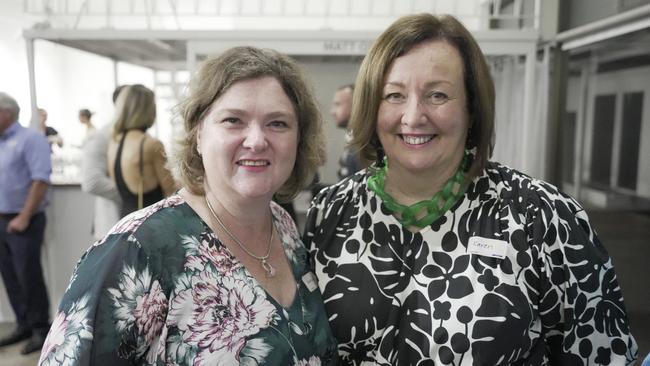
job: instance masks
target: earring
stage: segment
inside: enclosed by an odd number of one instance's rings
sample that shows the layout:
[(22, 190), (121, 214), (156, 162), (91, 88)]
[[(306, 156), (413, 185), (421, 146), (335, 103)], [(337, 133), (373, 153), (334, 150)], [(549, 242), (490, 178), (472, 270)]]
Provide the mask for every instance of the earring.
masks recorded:
[(382, 146), (380, 145), (378, 145), (376, 149), (376, 167), (379, 168), (384, 168), (385, 166), (385, 153)]

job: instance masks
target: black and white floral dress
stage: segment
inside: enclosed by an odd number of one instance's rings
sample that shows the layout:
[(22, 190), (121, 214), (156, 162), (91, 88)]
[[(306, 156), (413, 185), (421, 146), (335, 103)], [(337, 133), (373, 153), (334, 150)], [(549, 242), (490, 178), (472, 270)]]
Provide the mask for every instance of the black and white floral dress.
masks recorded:
[(316, 273), (344, 365), (626, 365), (637, 358), (637, 345), (631, 334), (622, 295), (610, 258), (589, 223), (586, 213), (575, 200), (560, 192), (553, 186), (496, 163), (489, 163), (483, 174), (474, 180), (461, 200), (433, 224), (414, 234), (407, 230), (387, 210), (378, 196), (366, 187), (368, 173), (364, 171), (320, 192), (309, 211), (303, 240), (313, 254)]

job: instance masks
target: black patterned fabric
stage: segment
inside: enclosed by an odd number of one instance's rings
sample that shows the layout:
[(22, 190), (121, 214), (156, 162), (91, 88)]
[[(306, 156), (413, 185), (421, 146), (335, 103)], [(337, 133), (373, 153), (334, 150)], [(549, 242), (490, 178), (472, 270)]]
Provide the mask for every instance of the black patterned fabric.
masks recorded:
[[(577, 202), (553, 186), (496, 163), (490, 163), (485, 172), (474, 180), (461, 200), (444, 216), (417, 233), (408, 232), (384, 207), (379, 197), (366, 188), (367, 173), (363, 171), (318, 193), (308, 214), (304, 240), (314, 256), (314, 264), (332, 328), (339, 343), (339, 353), (345, 365), (621, 365), (633, 363), (637, 356), (637, 344), (631, 335), (622, 295), (610, 258), (589, 223), (586, 213)], [(469, 253), (468, 246), (472, 237), (497, 239), (507, 250), (503, 259)]]

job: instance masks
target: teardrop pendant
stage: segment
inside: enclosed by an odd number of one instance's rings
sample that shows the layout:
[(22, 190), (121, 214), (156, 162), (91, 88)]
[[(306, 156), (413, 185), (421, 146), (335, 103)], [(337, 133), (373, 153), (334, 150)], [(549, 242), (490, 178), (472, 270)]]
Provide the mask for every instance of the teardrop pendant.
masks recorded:
[(266, 272), (266, 276), (267, 278), (271, 278), (275, 276), (276, 272), (275, 268), (269, 263), (268, 263), (266, 259), (261, 259), (261, 265)]

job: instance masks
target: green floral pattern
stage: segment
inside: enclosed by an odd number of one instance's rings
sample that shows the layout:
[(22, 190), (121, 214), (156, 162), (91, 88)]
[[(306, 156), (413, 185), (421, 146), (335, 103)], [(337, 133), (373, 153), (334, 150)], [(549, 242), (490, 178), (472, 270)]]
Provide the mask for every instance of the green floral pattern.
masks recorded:
[(69, 287), (64, 296), (43, 349), (39, 365), (298, 365), (331, 365), (337, 363), (336, 342), (331, 333), (318, 289), (310, 291), (301, 279), (310, 271), (308, 256), (291, 218), (276, 203), (271, 206), (275, 224), (298, 285), (296, 297), (290, 307), (284, 308), (269, 295), (180, 196), (175, 195), (128, 216), (119, 222), (104, 239), (97, 242), (81, 259), (75, 270)]

